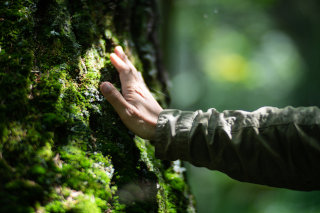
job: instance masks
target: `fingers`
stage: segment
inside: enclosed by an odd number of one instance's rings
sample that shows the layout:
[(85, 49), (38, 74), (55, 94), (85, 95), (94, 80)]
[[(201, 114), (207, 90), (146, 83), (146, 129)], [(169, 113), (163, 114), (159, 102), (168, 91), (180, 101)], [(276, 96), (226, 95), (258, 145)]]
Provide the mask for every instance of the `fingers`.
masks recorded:
[(100, 89), (102, 93), (107, 100), (113, 107), (119, 115), (121, 118), (125, 118), (127, 115), (127, 109), (129, 108), (129, 104), (127, 102), (118, 90), (109, 82), (104, 82), (100, 85)]
[(110, 56), (111, 63), (115, 66), (119, 73), (122, 72), (129, 71), (130, 67), (117, 55), (115, 53), (111, 53)]
[(123, 62), (126, 63), (133, 72), (137, 72), (136, 68), (134, 66), (128, 58), (124, 52), (122, 47), (120, 46), (116, 46), (114, 51), (117, 56), (121, 59), (122, 59)]
[(110, 54), (110, 58), (111, 62), (116, 68), (119, 73), (122, 86), (123, 90), (127, 86), (136, 82), (138, 82), (143, 81), (141, 76), (139, 76), (139, 73), (135, 68), (127, 57), (123, 50), (121, 46), (117, 46), (114, 51), (115, 53)]
[(127, 61), (127, 57), (123, 50), (121, 46), (116, 46), (114, 51), (116, 55), (117, 54), (125, 63)]

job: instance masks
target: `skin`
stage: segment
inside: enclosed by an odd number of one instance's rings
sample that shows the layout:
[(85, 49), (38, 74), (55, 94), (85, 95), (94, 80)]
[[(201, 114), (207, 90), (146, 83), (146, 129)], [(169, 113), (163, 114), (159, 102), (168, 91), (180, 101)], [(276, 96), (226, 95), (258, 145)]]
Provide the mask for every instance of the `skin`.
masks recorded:
[(118, 114), (125, 125), (133, 132), (140, 137), (151, 140), (154, 138), (155, 134), (156, 126), (159, 114), (163, 110), (156, 100), (154, 98), (145, 83), (140, 72), (138, 72), (126, 55), (121, 47), (117, 46), (114, 51), (110, 56), (111, 62), (118, 71), (121, 83), (122, 90), (122, 94), (109, 82), (103, 82), (100, 86), (100, 90), (106, 99), (113, 107)]

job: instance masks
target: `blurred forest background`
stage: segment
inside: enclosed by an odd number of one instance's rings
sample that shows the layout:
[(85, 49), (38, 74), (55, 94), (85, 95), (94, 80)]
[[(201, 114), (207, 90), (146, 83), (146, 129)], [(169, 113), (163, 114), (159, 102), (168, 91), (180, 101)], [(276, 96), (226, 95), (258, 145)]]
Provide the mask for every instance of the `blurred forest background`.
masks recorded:
[[(162, 27), (164, 55), (164, 60), (169, 72), (169, 78), (171, 82), (171, 108), (178, 108), (184, 110), (206, 110), (213, 107), (221, 111), (228, 109), (237, 109), (252, 111), (263, 106), (283, 107), (288, 105), (301, 106), (320, 105), (320, 86), (319, 82), (320, 72), (320, 24), (320, 2), (316, 0), (301, 1), (297, 0), (241, 0), (162, 0)], [(202, 168), (198, 168), (186, 163), (188, 179), (196, 199), (199, 213), (219, 212), (256, 213), (281, 213), (320, 212), (320, 192), (302, 192), (283, 189), (278, 189), (235, 181), (223, 174)]]

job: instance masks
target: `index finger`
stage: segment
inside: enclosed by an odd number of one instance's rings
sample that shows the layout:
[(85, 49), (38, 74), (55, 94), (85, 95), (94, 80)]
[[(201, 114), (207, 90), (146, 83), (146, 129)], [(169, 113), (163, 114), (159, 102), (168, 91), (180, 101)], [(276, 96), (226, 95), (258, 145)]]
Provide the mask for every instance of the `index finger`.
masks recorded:
[(131, 68), (133, 72), (138, 72), (134, 66), (128, 58), (124, 51), (123, 52), (123, 48), (120, 46), (116, 46), (114, 50), (114, 51), (119, 58), (121, 58), (123, 61), (124, 62)]
[(115, 66), (119, 74), (120, 79), (121, 83), (122, 89), (126, 88), (128, 85), (133, 84), (138, 81), (139, 81), (139, 78), (137, 76), (137, 72), (134, 70), (133, 70), (116, 55), (117, 54), (112, 53), (110, 56), (111, 63)]
[(130, 67), (121, 59), (114, 53), (111, 53), (110, 56), (110, 60), (111, 62), (115, 67), (119, 73), (126, 71), (129, 71), (130, 69)]

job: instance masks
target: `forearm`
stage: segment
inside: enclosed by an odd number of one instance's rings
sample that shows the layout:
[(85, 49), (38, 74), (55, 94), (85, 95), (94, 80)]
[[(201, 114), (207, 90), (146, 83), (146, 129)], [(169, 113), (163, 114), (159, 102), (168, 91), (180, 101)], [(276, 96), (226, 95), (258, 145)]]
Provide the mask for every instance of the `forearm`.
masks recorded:
[(319, 179), (320, 175), (320, 111), (317, 107), (301, 108), (288, 107), (284, 109), (266, 107), (250, 113), (242, 111), (225, 111), (221, 113), (212, 108), (206, 112), (199, 111), (195, 112), (183, 112), (176, 110), (165, 110), (159, 115), (155, 144), (157, 157), (170, 160), (180, 159), (188, 161), (197, 166), (202, 166), (221, 171), (238, 180), (242, 181), (303, 190), (320, 189)]

